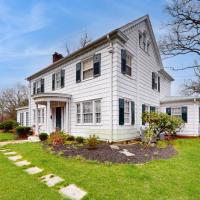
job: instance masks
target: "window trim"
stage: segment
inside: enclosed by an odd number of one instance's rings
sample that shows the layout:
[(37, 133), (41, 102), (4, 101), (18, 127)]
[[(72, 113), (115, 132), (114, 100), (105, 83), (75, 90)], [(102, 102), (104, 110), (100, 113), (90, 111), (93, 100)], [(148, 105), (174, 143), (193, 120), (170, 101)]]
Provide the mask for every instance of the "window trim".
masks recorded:
[[(99, 99), (95, 99), (89, 100), (78, 102), (76, 104), (76, 125), (89, 126), (87, 125), (91, 126), (89, 125), (95, 126), (93, 125), (97, 126), (102, 125), (102, 100), (101, 98)], [(86, 102), (92, 102), (92, 123), (84, 123), (84, 118), (83, 114), (84, 116), (83, 109), (83, 103), (85, 103)], [(100, 112), (101, 119), (100, 117), (101, 122), (99, 123), (96, 122), (96, 109), (95, 105), (96, 107), (95, 103), (96, 101), (100, 101), (100, 108), (101, 114)], [(77, 123), (77, 105), (80, 104), (80, 123)]]
[[(65, 69), (61, 68), (57, 70), (51, 75), (53, 75), (54, 73), (55, 77), (54, 90), (54, 91), (57, 90), (64, 88), (62, 86), (62, 71)], [(57, 81), (58, 83), (57, 77), (59, 73), (59, 78), (60, 78), (59, 82), (59, 86), (57, 86)]]
[[(131, 100), (129, 99), (124, 99), (124, 125), (131, 125)], [(129, 113), (128, 111), (129, 117), (129, 121), (127, 124), (125, 114), (127, 114), (126, 109), (126, 102), (128, 102), (129, 108)]]
[(93, 79), (94, 77), (93, 73), (92, 74), (92, 76), (86, 79), (84, 79), (84, 74), (83, 76), (84, 73), (84, 69), (83, 70), (84, 66), (83, 63), (87, 60), (91, 59), (92, 61), (92, 68), (88, 68), (90, 69), (85, 70), (86, 71), (93, 69), (91, 70), (93, 71), (94, 69), (94, 63), (93, 59), (94, 55), (92, 56), (88, 56), (88, 57), (83, 59), (82, 61), (81, 59), (81, 67), (82, 65), (81, 70), (81, 78), (82, 82)]

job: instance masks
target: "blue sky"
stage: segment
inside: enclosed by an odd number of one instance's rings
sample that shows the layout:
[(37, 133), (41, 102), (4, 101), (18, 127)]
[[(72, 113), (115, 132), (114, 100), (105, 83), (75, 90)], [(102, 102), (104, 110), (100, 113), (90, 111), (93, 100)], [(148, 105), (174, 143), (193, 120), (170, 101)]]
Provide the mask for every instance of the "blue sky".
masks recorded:
[[(144, 1), (135, 0), (61, 0), (0, 0), (0, 76), (0, 89), (10, 87), (19, 82), (26, 83), (24, 79), (28, 76), (52, 62), (52, 53), (56, 51), (66, 55), (66, 43), (72, 48), (78, 45), (79, 39), (83, 32), (88, 32), (93, 40), (102, 35), (118, 27), (146, 14), (150, 15), (153, 27), (157, 40), (163, 36), (166, 31), (163, 25), (169, 18), (164, 12), (164, 5), (170, 0), (142, 0)], [(193, 78), (194, 74), (192, 70), (174, 72), (167, 69), (170, 74), (176, 79), (172, 86), (172, 94), (177, 95), (180, 89), (179, 86), (183, 83), (185, 79)], [(166, 67), (180, 66), (187, 66), (192, 64), (196, 58), (192, 55), (188, 56), (181, 56), (163, 61)]]

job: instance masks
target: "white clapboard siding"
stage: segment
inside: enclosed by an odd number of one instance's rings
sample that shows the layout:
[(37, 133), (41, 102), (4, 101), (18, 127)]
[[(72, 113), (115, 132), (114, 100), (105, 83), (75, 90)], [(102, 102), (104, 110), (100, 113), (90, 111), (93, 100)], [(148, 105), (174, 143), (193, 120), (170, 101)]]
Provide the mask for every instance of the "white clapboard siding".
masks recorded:
[(188, 111), (187, 112), (187, 122), (182, 130), (178, 133), (179, 135), (192, 136), (199, 136), (199, 102), (189, 101), (187, 102), (179, 102), (165, 103), (161, 104), (161, 112), (167, 113), (166, 112), (166, 108), (170, 107), (173, 108), (187, 106)]

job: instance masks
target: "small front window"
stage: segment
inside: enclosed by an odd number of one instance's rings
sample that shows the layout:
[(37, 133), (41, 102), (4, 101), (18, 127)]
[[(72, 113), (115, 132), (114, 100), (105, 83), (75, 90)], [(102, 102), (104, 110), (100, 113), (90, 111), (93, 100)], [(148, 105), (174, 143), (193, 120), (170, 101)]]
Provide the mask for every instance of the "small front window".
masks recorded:
[(130, 122), (130, 102), (126, 100), (125, 102), (124, 115), (125, 120), (125, 124), (129, 124)]
[(83, 61), (83, 80), (85, 80), (93, 77), (93, 60), (94, 59), (90, 58)]
[(171, 111), (171, 115), (179, 118), (182, 118), (182, 114), (181, 107), (176, 107), (178, 108), (172, 108)]
[(93, 123), (93, 102), (91, 101), (87, 101), (89, 102), (83, 102), (83, 122), (86, 123)]

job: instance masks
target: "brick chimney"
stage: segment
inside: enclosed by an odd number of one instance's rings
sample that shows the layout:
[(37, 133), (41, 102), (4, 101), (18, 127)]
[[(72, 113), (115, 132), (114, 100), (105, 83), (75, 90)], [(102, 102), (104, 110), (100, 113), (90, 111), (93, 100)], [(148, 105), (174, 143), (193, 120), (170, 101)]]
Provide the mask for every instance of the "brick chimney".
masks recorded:
[(63, 58), (63, 55), (56, 52), (52, 55), (53, 61), (53, 63)]

